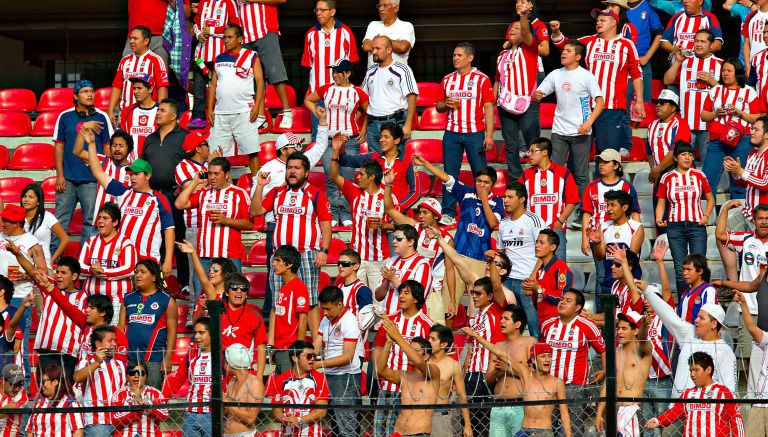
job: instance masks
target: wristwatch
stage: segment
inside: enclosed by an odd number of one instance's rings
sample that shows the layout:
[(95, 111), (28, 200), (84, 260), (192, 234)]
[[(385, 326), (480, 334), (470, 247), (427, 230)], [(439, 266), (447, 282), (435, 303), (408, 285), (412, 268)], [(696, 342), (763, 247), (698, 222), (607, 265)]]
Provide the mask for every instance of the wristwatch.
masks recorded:
[(328, 254), (329, 250), (328, 248), (321, 248), (320, 251), (321, 252), (325, 254)]

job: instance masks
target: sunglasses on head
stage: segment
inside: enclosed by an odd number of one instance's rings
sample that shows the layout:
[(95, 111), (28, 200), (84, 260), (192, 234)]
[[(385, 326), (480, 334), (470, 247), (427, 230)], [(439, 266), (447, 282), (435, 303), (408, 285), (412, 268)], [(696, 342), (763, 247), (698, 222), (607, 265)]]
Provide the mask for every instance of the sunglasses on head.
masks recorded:
[(248, 291), (249, 289), (249, 285), (239, 285), (233, 284), (229, 286), (229, 289), (235, 291), (239, 290), (242, 291)]
[(142, 369), (131, 369), (127, 371), (127, 374), (130, 376), (146, 376), (146, 372)]
[(353, 262), (349, 261), (338, 261), (338, 264), (337, 262), (338, 267), (342, 267), (347, 268), (352, 266), (353, 264)]
[(404, 236), (393, 236), (393, 239), (399, 242), (404, 240), (407, 238)]

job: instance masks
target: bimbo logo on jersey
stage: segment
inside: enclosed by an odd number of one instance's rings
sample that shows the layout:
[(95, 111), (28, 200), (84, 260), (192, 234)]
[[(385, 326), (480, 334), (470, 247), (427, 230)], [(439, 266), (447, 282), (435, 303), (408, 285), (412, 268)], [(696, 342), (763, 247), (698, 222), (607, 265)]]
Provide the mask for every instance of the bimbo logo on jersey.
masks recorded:
[(137, 207), (130, 207), (130, 206), (124, 208), (123, 214), (126, 215), (143, 216), (144, 212), (143, 208)]
[(144, 314), (140, 315), (136, 314), (133, 314), (129, 316), (129, 321), (134, 322), (146, 324), (154, 324), (155, 320), (155, 316), (151, 314)]
[(279, 206), (277, 210), (278, 215), (279, 214), (291, 214), (302, 215), (306, 214), (306, 212), (305, 208), (301, 207), (281, 206)]
[(601, 52), (595, 52), (592, 56), (593, 60), (612, 61), (614, 61), (615, 57), (613, 53)]
[(555, 193), (548, 194), (534, 194), (531, 198), (531, 202), (534, 204), (553, 204), (557, 203), (559, 199), (559, 195)]

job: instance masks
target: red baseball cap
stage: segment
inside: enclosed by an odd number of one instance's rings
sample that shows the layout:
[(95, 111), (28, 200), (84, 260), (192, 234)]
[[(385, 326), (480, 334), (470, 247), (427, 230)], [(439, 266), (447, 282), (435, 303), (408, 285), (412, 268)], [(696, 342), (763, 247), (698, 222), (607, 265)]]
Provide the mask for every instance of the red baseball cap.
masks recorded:
[(182, 144), (182, 148), (185, 153), (189, 153), (193, 151), (204, 142), (206, 141), (209, 136), (209, 131), (204, 131), (196, 130), (187, 134)]
[(608, 16), (613, 17), (616, 21), (618, 24), (619, 20), (619, 19), (618, 15), (608, 9), (604, 9), (594, 8), (591, 12), (592, 17), (596, 20), (598, 16)]
[(551, 346), (547, 343), (539, 342), (531, 346), (530, 353), (530, 361), (532, 361), (540, 354), (548, 353), (552, 354), (553, 351)]
[(21, 222), (25, 221), (26, 215), (26, 210), (22, 207), (18, 205), (12, 204), (7, 204), (0, 215), (0, 217), (4, 220), (12, 222)]

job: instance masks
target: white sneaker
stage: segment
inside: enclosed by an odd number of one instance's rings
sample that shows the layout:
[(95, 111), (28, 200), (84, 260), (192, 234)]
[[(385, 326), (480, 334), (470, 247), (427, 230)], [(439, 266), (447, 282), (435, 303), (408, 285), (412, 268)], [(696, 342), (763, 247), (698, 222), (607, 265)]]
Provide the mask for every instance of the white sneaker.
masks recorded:
[(346, 227), (349, 227), (353, 225), (353, 221), (349, 219), (342, 221), (342, 225)]
[(282, 129), (288, 129), (292, 127), (293, 121), (293, 115), (291, 110), (289, 109), (288, 109), (281, 112), (282, 116), (281, 123), (280, 121), (279, 127)]
[(450, 216), (445, 215), (440, 218), (439, 222), (441, 225), (445, 225), (448, 226), (456, 224), (456, 219)]
[(522, 159), (528, 158), (530, 157), (530, 153), (529, 149), (523, 149), (519, 151), (519, 158)]
[(338, 221), (336, 220), (332, 220), (331, 223), (332, 227), (336, 227), (338, 225)]
[(626, 148), (620, 148), (619, 152), (621, 157), (626, 158), (630, 156), (630, 150)]
[(256, 124), (259, 130), (264, 129), (268, 127), (267, 121), (265, 116), (258, 115), (256, 120)]

